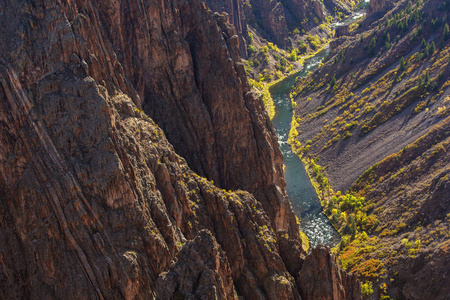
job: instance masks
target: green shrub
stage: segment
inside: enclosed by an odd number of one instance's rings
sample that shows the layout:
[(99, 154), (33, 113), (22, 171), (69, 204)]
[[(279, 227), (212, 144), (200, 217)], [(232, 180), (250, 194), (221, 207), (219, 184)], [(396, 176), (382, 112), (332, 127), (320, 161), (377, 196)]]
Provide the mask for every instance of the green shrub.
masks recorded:
[(351, 137), (352, 135), (352, 133), (348, 131), (345, 131), (342, 137), (344, 140), (345, 140)]
[(254, 46), (249, 44), (247, 48), (247, 52), (249, 56), (253, 55), (256, 51), (255, 47)]
[(373, 294), (373, 287), (372, 282), (369, 281), (365, 283), (361, 283), (361, 293), (363, 297), (368, 297)]

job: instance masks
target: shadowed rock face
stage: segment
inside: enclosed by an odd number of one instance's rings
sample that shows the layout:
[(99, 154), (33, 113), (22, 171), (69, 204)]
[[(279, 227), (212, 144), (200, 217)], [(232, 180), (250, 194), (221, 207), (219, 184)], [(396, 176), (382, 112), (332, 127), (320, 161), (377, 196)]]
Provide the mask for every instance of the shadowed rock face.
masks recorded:
[[(136, 299), (191, 297), (206, 295), (211, 298), (226, 299), (243, 296), (247, 299), (300, 299), (298, 279), (306, 253), (302, 248), (294, 215), (285, 193), (281, 166), (282, 160), (274, 132), (260, 101), (251, 95), (239, 59), (236, 34), (223, 17), (210, 12), (198, 1), (152, 1), (136, 2), (114, 1), (32, 1), (11, 4), (1, 0), (0, 5), (0, 114), (0, 237), (0, 299), (29, 298), (117, 298)], [(228, 192), (221, 188), (250, 191)]]
[(320, 246), (313, 250), (303, 263), (302, 268), (298, 277), (297, 283), (300, 288), (300, 292), (303, 299), (352, 299), (360, 297), (359, 285), (355, 277), (348, 277), (339, 267), (335, 257), (330, 254), (329, 248)]

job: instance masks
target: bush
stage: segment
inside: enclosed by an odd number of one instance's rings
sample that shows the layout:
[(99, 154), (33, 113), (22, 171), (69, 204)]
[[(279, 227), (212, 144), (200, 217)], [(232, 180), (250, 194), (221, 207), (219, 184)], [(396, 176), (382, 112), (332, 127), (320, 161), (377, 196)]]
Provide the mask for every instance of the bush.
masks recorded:
[(254, 46), (249, 44), (247, 48), (247, 52), (249, 56), (253, 55), (256, 51), (255, 47)]
[(352, 133), (348, 131), (345, 131), (342, 137), (344, 140), (345, 140), (351, 137), (352, 135)]
[(373, 294), (373, 287), (372, 282), (368, 281), (370, 282), (362, 283), (361, 284), (361, 293), (363, 297), (368, 297)]
[(291, 53), (290, 52), (289, 59), (292, 61), (297, 61), (298, 57), (297, 56), (297, 52), (295, 48)]

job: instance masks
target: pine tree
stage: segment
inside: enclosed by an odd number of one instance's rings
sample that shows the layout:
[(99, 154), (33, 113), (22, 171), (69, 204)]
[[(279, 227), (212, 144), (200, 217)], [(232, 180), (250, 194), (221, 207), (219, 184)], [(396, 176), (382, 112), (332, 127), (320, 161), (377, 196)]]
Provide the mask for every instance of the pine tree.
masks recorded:
[(449, 36), (449, 25), (446, 23), (443, 30), (443, 36), (444, 40), (447, 40)]
[(400, 64), (399, 71), (403, 71), (405, 68), (405, 64), (404, 57), (401, 57), (400, 62)]
[(429, 42), (426, 46), (424, 51), (425, 57), (428, 57), (430, 55), (431, 49), (431, 45)]
[(376, 42), (376, 37), (373, 37), (371, 40), (371, 41), (369, 45), (368, 52), (369, 56), (373, 56), (375, 52), (376, 43), (377, 41)]
[(425, 74), (424, 81), (425, 84), (428, 84), (430, 79), (430, 76), (428, 70), (427, 70)]
[(336, 78), (334, 74), (330, 82), (330, 86), (333, 87), (334, 87), (334, 86), (336, 83)]
[(425, 39), (423, 38), (421, 42), (421, 46), (420, 47), (421, 49), (425, 49), (427, 44), (426, 43)]

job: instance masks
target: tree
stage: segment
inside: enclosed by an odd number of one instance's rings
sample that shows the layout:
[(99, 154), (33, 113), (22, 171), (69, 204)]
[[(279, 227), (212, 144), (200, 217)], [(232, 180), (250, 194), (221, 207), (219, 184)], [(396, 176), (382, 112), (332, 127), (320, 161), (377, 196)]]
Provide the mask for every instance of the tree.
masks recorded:
[(373, 37), (371, 40), (370, 44), (369, 45), (368, 52), (369, 56), (373, 56), (375, 53), (375, 49), (377, 40), (376, 37)]
[(427, 45), (427, 44), (424, 38), (423, 38), (421, 42), (421, 46), (420, 47), (421, 49), (425, 49)]
[(443, 36), (444, 40), (447, 40), (449, 36), (449, 25), (446, 23), (443, 30)]
[(330, 86), (333, 87), (334, 87), (336, 83), (336, 78), (334, 74), (330, 82)]
[(391, 43), (387, 41), (385, 43), (385, 49), (386, 51), (390, 49), (391, 47)]
[(425, 57), (429, 56), (431, 53), (431, 45), (432, 44), (428, 43), (425, 48), (424, 51)]
[(400, 62), (399, 70), (400, 72), (404, 70), (405, 68), (405, 64), (404, 57), (401, 57)]

